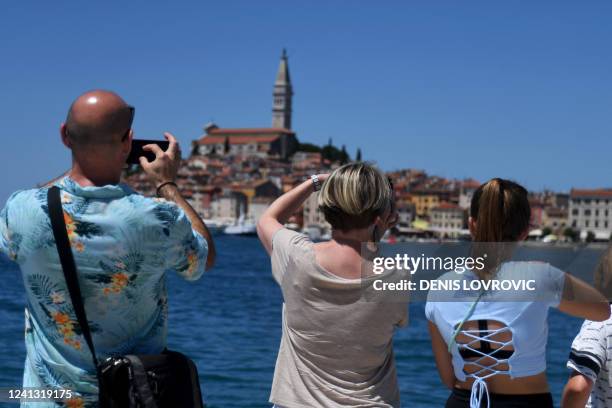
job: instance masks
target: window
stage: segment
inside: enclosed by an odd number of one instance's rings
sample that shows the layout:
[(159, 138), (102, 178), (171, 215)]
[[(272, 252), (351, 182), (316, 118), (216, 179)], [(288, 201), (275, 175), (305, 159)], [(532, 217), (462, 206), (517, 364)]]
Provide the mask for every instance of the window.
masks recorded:
[(577, 210), (576, 208), (572, 210), (572, 215), (577, 216), (579, 213), (578, 208)]
[(590, 216), (591, 214), (591, 210), (589, 209), (585, 209), (584, 211), (584, 215), (586, 216)]

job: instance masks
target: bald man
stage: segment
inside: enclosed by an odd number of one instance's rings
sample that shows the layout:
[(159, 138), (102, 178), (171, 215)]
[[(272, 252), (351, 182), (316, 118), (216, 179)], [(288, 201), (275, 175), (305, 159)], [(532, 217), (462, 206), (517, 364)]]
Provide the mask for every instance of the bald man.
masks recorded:
[[(214, 264), (215, 251), (211, 236), (202, 220), (182, 196), (174, 181), (181, 161), (179, 145), (172, 134), (164, 133), (169, 146), (165, 152), (157, 145), (147, 145), (144, 149), (156, 154), (153, 162), (141, 156), (140, 164), (158, 193), (158, 198), (143, 197), (119, 181), (131, 147), (134, 109), (115, 93), (96, 89), (81, 95), (74, 101), (60, 130), (62, 142), (72, 152), (72, 166), (68, 174), (41, 188), (18, 191), (11, 196), (0, 214), (0, 251), (19, 264), (26, 288), (26, 359), (23, 380), (23, 387), (71, 389), (72, 398), (68, 406), (97, 406), (98, 394), (96, 374), (89, 349), (80, 329), (70, 299), (50, 224), (47, 203), (47, 193), (51, 184), (59, 187), (67, 232), (75, 261), (84, 305), (98, 359), (121, 354), (158, 354), (166, 347), (167, 305), (165, 273), (172, 270), (187, 280), (195, 281)], [(50, 402), (34, 404), (37, 408), (57, 406)]]

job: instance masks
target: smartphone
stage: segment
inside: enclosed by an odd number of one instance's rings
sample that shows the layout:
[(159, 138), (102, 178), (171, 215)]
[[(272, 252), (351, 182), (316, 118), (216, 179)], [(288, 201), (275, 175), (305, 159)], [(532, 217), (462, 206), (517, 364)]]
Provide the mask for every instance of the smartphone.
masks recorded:
[(163, 141), (157, 140), (152, 140), (132, 139), (131, 151), (126, 161), (127, 164), (140, 164), (139, 159), (142, 155), (150, 162), (155, 161), (155, 154), (152, 152), (143, 150), (143, 146), (150, 144), (155, 144), (159, 146), (162, 150), (166, 151), (169, 146), (169, 142), (164, 140)]

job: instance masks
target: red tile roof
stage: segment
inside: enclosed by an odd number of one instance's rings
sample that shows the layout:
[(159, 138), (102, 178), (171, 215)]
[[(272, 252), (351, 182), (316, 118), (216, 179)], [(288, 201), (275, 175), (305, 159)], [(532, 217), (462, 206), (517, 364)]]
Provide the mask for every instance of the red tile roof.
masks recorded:
[(230, 144), (242, 144), (254, 142), (262, 142), (264, 143), (273, 141), (282, 135), (291, 135), (296, 134), (290, 130), (282, 128), (214, 128), (207, 134), (201, 137), (196, 143), (201, 144), (207, 144), (224, 143), (226, 138), (229, 137)]
[(453, 203), (447, 202), (441, 202), (438, 206), (433, 209), (434, 210), (462, 210), (459, 206)]
[(474, 179), (470, 178), (468, 179), (466, 179), (462, 181), (463, 188), (468, 189), (477, 189), (481, 184), (480, 182)]
[[(280, 136), (278, 133), (277, 135), (261, 136), (254, 136), (250, 135), (242, 136), (229, 136), (229, 141), (230, 145), (240, 144), (255, 143), (268, 143), (277, 140)], [(214, 136), (208, 135), (199, 140), (197, 144), (205, 145), (214, 144), (225, 143), (226, 136)]]
[(283, 128), (217, 128), (210, 131), (209, 135), (216, 135), (221, 134), (225, 135), (228, 134), (232, 135), (247, 134), (275, 134), (280, 133), (287, 134), (291, 134), (295, 133), (290, 130)]
[(572, 189), (569, 195), (573, 198), (601, 198), (608, 199), (612, 198), (612, 189)]

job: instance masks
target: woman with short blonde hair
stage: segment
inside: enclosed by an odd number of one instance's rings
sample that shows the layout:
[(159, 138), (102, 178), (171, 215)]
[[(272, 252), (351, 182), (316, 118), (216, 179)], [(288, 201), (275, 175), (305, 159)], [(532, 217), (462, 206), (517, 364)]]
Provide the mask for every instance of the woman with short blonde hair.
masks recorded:
[[(392, 338), (395, 328), (407, 324), (407, 304), (400, 302), (377, 302), (364, 300), (362, 296), (361, 268), (363, 261), (361, 247), (362, 242), (379, 241), (387, 229), (393, 226), (397, 217), (394, 204), (392, 187), (384, 175), (376, 168), (366, 163), (351, 163), (338, 168), (330, 175), (317, 175), (299, 185), (276, 200), (261, 217), (258, 223), (258, 236), (271, 257), (273, 276), (280, 285), (284, 299), (282, 324), (283, 332), (276, 365), (270, 400), (274, 405), (288, 408), (307, 407), (400, 407), (400, 402), (392, 344)], [(332, 228), (332, 238), (329, 242), (313, 243), (305, 236), (282, 226), (310, 195), (322, 187), (318, 199), (319, 207)]]

